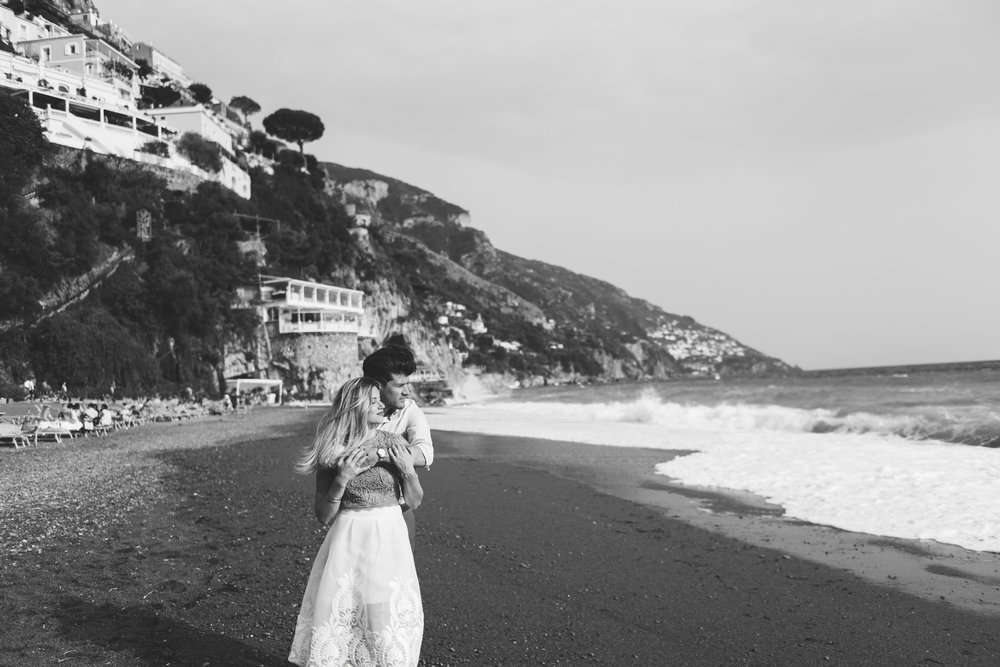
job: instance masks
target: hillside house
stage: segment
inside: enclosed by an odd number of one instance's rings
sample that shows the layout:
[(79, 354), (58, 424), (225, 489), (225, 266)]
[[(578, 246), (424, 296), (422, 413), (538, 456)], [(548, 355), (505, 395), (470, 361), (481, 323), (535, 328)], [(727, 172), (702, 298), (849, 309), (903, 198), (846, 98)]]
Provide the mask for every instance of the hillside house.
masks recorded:
[(481, 314), (477, 313), (476, 318), (470, 321), (468, 326), (470, 331), (473, 335), (482, 335), (487, 333), (488, 329), (483, 320)]
[(227, 350), (225, 364), (227, 377), (267, 374), (271, 376), (281, 375), (288, 385), (313, 394), (319, 393), (328, 394), (339, 383), (357, 373), (359, 337), (364, 329), (363, 292), (336, 286), (276, 276), (261, 276), (259, 284), (238, 289), (232, 308), (255, 310), (261, 323), (256, 350), (246, 350), (244, 346), (235, 346)]
[[(215, 177), (205, 173), (204, 176), (217, 181), (245, 198), (249, 198), (251, 193), (251, 180), (249, 174), (237, 164), (235, 155), (232, 129), (215, 114), (201, 105), (180, 107), (165, 107), (146, 111), (155, 121), (176, 129), (178, 133), (193, 132), (217, 144), (222, 152), (222, 171)], [(192, 171), (198, 169), (191, 164)]]
[(372, 215), (365, 213), (351, 213), (352, 220), (352, 224), (349, 231), (352, 236), (362, 244), (361, 247), (371, 254), (372, 250), (368, 243), (369, 231), (371, 225)]
[[(137, 148), (150, 141), (170, 141), (176, 133), (172, 128), (157, 124), (141, 112), (129, 107), (111, 82), (102, 78), (91, 78), (62, 67), (46, 67), (44, 63), (4, 52), (0, 52), (0, 88), (9, 94), (20, 97), (33, 107), (41, 122), (49, 142), (80, 149), (85, 148), (101, 153), (132, 157)], [(81, 42), (68, 42), (63, 46), (78, 45)]]
[(363, 292), (342, 287), (276, 276), (261, 276), (260, 284), (238, 288), (233, 304), (234, 308), (240, 309), (255, 308), (260, 310), (261, 318), (271, 336), (308, 333), (359, 333), (363, 317)]
[(232, 153), (234, 146), (232, 137), (227, 129), (217, 117), (202, 105), (180, 106), (153, 109), (146, 111), (156, 120), (174, 127), (179, 133), (194, 132), (217, 144), (226, 151)]
[(349, 203), (344, 205), (345, 212), (352, 220), (354, 228), (366, 229), (371, 227), (372, 223), (372, 214), (366, 211), (359, 210), (357, 204)]
[(36, 13), (21, 12), (17, 14), (5, 4), (0, 4), (0, 39), (13, 46), (18, 53), (24, 56), (24, 50), (18, 45), (22, 42), (54, 37), (69, 35), (70, 31), (52, 17)]
[[(138, 108), (140, 91), (137, 63), (127, 54), (98, 35), (108, 34), (129, 53), (148, 53), (138, 48), (113, 24), (101, 21), (92, 6), (70, 17), (49, 11), (15, 13), (5, 2), (0, 7), (0, 35), (15, 51), (0, 49), (0, 89), (24, 99), (35, 111), (50, 142), (68, 147), (123, 157), (177, 171), (192, 173), (201, 179), (216, 181), (245, 198), (251, 197), (250, 175), (239, 166), (233, 151), (233, 139), (246, 131), (238, 124), (218, 119), (201, 107), (156, 109), (157, 118)], [(219, 173), (205, 172), (172, 149), (171, 143), (184, 131), (195, 131), (222, 147), (223, 167)], [(157, 61), (171, 76), (183, 78), (179, 65), (160, 54)], [(169, 155), (156, 154), (145, 147), (151, 142), (162, 142), (168, 146)]]
[(89, 35), (103, 40), (113, 45), (124, 53), (128, 54), (132, 46), (132, 41), (124, 31), (113, 22), (102, 20), (96, 7), (92, 3), (87, 6), (73, 12), (68, 15), (69, 20), (79, 29), (72, 32), (81, 31)]
[[(88, 149), (96, 153), (120, 156), (171, 169), (190, 172), (205, 180), (215, 180), (247, 199), (251, 193), (250, 175), (237, 165), (235, 156), (225, 145), (232, 146), (231, 137), (219, 124), (206, 120), (199, 128), (211, 128), (210, 134), (222, 141), (222, 169), (217, 175), (203, 171), (175, 152), (169, 157), (162, 157), (143, 152), (144, 145), (151, 141), (172, 142), (180, 133), (170, 121), (181, 116), (175, 112), (156, 110), (162, 121), (133, 106), (134, 100), (121, 98), (119, 92), (106, 80), (82, 76), (63, 67), (47, 67), (42, 63), (4, 52), (0, 53), (0, 89), (26, 100), (35, 110), (50, 142), (78, 149)], [(208, 115), (204, 108), (198, 107), (197, 115)]]
[(246, 147), (249, 141), (249, 128), (244, 123), (243, 119), (237, 110), (231, 107), (227, 103), (217, 100), (213, 100), (211, 108), (215, 115), (217, 120), (228, 131), (235, 147)]
[(131, 157), (138, 147), (150, 141), (168, 141), (176, 134), (173, 129), (155, 123), (140, 113), (128, 111), (118, 111), (106, 107), (100, 102), (74, 95), (65, 90), (66, 86), (60, 85), (56, 91), (8, 88), (0, 80), (0, 88), (6, 88), (8, 93), (25, 98), (28, 103), (35, 108), (49, 141), (76, 148), (84, 148), (100, 153)]
[(174, 82), (185, 88), (191, 85), (192, 81), (184, 72), (182, 67), (178, 62), (150, 44), (143, 42), (136, 42), (129, 50), (129, 55), (134, 61), (143, 60), (149, 64), (155, 75), (166, 81)]
[(309, 333), (358, 333), (363, 315), (363, 292), (335, 286), (281, 277), (266, 276), (262, 278), (259, 290), (260, 301), (266, 313), (265, 323), (271, 332), (279, 335)]
[(139, 66), (119, 50), (102, 40), (89, 38), (81, 33), (19, 42), (26, 56), (40, 63), (43, 68), (61, 68), (77, 74), (80, 79), (80, 87), (86, 89), (88, 80), (101, 80), (111, 83), (115, 91), (117, 103), (128, 108), (135, 108), (135, 100), (139, 93), (137, 71)]

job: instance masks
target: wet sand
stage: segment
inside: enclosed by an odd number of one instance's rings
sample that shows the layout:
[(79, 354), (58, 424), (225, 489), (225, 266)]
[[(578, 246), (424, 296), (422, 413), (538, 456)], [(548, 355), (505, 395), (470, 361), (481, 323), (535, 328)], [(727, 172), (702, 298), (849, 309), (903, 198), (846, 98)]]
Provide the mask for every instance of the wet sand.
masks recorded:
[(662, 510), (663, 514), (730, 537), (848, 571), (876, 583), (933, 601), (943, 601), (982, 613), (1000, 616), (1000, 554), (973, 551), (932, 541), (909, 540), (861, 534), (784, 518), (782, 509), (755, 496), (724, 489), (695, 488), (673, 483), (667, 477), (653, 473), (655, 465), (688, 452), (601, 446), (565, 442), (437, 432), (438, 448), (448, 455), (463, 453), (481, 461), (505, 462), (535, 468), (585, 484), (610, 495)]
[[(972, 598), (998, 588), (987, 557), (940, 553), (931, 544), (902, 544), (784, 521), (775, 510), (708, 493), (676, 490), (650, 471), (665, 453), (438, 432), (436, 464), (421, 475), (427, 498), (417, 513), (416, 559), (425, 601), (426, 624), (422, 665), (622, 665), (1000, 664), (1000, 635), (995, 600), (972, 605)], [(0, 508), (3, 595), (0, 599), (0, 665), (284, 665), (305, 578), (323, 535), (311, 514), (311, 480), (293, 474), (289, 464), (319, 417), (319, 410), (265, 409), (247, 416), (151, 425), (101, 438), (0, 453), (0, 483), (16, 499)], [(953, 591), (936, 599), (899, 574), (910, 567)], [(878, 581), (879, 551), (902, 579)], [(816, 557), (823, 544), (832, 546), (830, 563)]]

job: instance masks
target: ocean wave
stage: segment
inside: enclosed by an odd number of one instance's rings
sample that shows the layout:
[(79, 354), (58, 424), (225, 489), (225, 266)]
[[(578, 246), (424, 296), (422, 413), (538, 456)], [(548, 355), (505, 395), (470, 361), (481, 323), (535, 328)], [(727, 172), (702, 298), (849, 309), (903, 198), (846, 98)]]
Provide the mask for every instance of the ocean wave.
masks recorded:
[(770, 431), (800, 433), (868, 434), (899, 437), (911, 440), (939, 440), (953, 443), (995, 447), (1000, 446), (1000, 420), (986, 421), (948, 414), (850, 412), (821, 408), (806, 409), (769, 404), (765, 405), (739, 402), (725, 402), (714, 405), (689, 404), (662, 400), (651, 392), (631, 401), (595, 403), (539, 402), (502, 402), (494, 405), (506, 411), (534, 416), (545, 415), (547, 419), (564, 421), (636, 423), (673, 429), (713, 431)]

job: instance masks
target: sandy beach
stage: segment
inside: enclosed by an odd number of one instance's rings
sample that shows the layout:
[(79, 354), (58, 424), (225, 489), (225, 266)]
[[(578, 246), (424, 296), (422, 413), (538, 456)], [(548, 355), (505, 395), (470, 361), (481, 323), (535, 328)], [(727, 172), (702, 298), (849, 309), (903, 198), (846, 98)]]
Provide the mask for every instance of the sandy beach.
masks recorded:
[[(417, 515), (416, 559), (427, 613), (422, 665), (813, 665), (997, 665), (1000, 661), (1000, 572), (996, 556), (923, 542), (888, 540), (783, 520), (779, 510), (745, 499), (674, 487), (651, 471), (666, 452), (436, 432), (437, 462), (421, 475), (427, 496)], [(111, 435), (0, 451), (0, 545), (3, 549), (0, 652), (2, 665), (283, 665), (306, 576), (323, 534), (311, 514), (311, 480), (291, 473), (291, 460), (310, 434), (320, 411), (287, 409), (258, 409), (251, 414), (143, 426)]]

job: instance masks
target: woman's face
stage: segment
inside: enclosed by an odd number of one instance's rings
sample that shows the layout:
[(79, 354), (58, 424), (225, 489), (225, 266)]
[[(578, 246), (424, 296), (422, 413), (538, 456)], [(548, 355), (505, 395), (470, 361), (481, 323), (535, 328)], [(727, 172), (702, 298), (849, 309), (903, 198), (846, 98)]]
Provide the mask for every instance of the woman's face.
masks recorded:
[(370, 392), (369, 404), (366, 411), (366, 416), (368, 424), (372, 426), (376, 426), (380, 424), (384, 421), (384, 405), (381, 399), (380, 392), (378, 387), (373, 387)]

